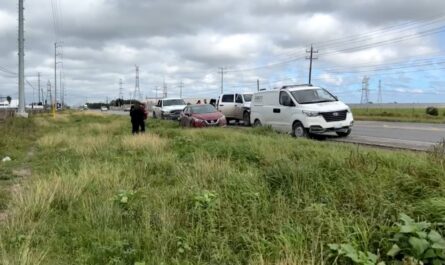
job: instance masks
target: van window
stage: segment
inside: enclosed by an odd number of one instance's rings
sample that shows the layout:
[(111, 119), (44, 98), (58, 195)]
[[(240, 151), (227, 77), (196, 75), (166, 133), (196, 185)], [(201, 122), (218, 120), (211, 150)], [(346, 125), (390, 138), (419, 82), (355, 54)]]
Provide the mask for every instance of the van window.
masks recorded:
[(240, 94), (236, 94), (236, 97), (235, 102), (238, 103), (243, 103), (243, 100), (241, 95)]
[(232, 94), (226, 94), (228, 95), (223, 95), (222, 98), (221, 102), (228, 103), (233, 103), (234, 101), (234, 95)]
[(293, 101), (292, 101), (290, 96), (287, 92), (283, 91), (281, 91), (280, 94), (280, 104), (284, 106), (294, 107), (295, 105)]

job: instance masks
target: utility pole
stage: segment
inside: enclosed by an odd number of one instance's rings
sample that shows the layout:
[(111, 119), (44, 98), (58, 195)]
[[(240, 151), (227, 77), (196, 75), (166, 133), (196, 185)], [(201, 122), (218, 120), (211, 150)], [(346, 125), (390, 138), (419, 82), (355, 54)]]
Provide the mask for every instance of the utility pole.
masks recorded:
[(142, 98), (140, 90), (139, 81), (139, 66), (136, 65), (135, 67), (136, 69), (135, 86), (134, 96), (136, 99), (136, 96), (138, 100), (141, 100)]
[(307, 60), (310, 60), (309, 71), (309, 80), (308, 84), (311, 85), (312, 85), (312, 70), (313, 60), (319, 59), (315, 57), (314, 58), (314, 54), (316, 54), (319, 52), (315, 50), (314, 49), (312, 44), (310, 50), (305, 50), (307, 51), (305, 52), (310, 54), (309, 57), (306, 57)]
[(19, 97), (18, 116), (25, 117), (29, 117), (25, 110), (25, 97), (24, 84), (25, 80), (24, 67), (24, 40), (25, 42), (24, 35), (24, 0), (19, 0), (19, 15), (18, 13), (19, 19), (18, 42), (18, 61), (19, 67), (18, 65), (19, 77), (18, 87), (19, 93)]
[(122, 106), (124, 98), (123, 89), (123, 81), (121, 78), (119, 81), (119, 92), (120, 106)]
[(54, 45), (54, 92), (55, 104), (57, 108), (57, 42), (55, 42)]
[(164, 77), (163, 84), (163, 98), (167, 98), (168, 96), (168, 88), (166, 82), (165, 83), (165, 79)]
[[(41, 92), (40, 79), (40, 71), (38, 74), (38, 103), (39, 103), (43, 102), (40, 100), (42, 100), (41, 96)], [(43, 98), (43, 93), (42, 96)]]
[(61, 107), (63, 110), (64, 100), (64, 91), (62, 81), (62, 71), (59, 71), (59, 77), (60, 87), (59, 85), (60, 89), (60, 95)]
[(40, 100), (40, 73), (37, 73), (37, 92), (39, 95), (39, 101), (37, 103), (38, 105), (41, 101)]
[(381, 80), (379, 80), (379, 84), (378, 95), (377, 103), (380, 104), (384, 103), (383, 102), (382, 97), (382, 89)]
[(184, 83), (181, 81), (180, 82), (179, 86), (180, 88), (180, 98), (182, 98), (182, 95)]
[(260, 82), (258, 78), (257, 81), (257, 91), (260, 91)]
[(221, 81), (221, 94), (225, 93), (224, 92), (224, 75), (225, 67), (220, 67)]
[(369, 82), (370, 78), (366, 76), (364, 76), (362, 83), (362, 91), (361, 100), (361, 104), (368, 104), (369, 102)]

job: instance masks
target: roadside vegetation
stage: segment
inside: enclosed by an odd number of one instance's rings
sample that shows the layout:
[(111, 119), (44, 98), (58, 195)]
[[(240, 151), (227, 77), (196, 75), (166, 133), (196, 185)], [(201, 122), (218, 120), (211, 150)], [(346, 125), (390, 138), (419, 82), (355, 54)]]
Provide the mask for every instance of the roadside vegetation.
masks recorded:
[[(445, 200), (445, 158), (442, 145), (430, 153), (415, 153), (364, 148), (336, 143), (305, 140), (277, 134), (266, 128), (244, 129), (180, 129), (176, 123), (150, 119), (147, 135), (131, 136), (129, 118), (80, 113), (58, 115), (55, 120), (48, 116), (35, 116), (28, 120), (16, 119), (0, 125), (0, 157), (10, 156), (13, 161), (0, 164), (0, 211), (8, 215), (0, 224), (0, 264), (139, 264), (262, 264), (266, 265), (321, 264), (374, 264), (384, 261), (388, 264), (414, 256), (416, 249), (408, 246), (411, 235), (402, 234), (408, 238), (395, 241), (401, 216), (412, 227), (425, 220), (430, 225), (417, 232), (444, 234)], [(403, 250), (389, 253), (395, 244)], [(25, 168), (30, 174), (13, 174)], [(439, 256), (444, 250), (434, 247)], [(433, 248), (433, 240), (430, 244), (425, 250)]]
[(437, 115), (434, 115), (434, 111), (427, 115), (427, 110), (423, 108), (354, 108), (352, 111), (356, 120), (382, 121), (405, 122), (433, 123), (445, 123), (445, 108), (437, 108)]

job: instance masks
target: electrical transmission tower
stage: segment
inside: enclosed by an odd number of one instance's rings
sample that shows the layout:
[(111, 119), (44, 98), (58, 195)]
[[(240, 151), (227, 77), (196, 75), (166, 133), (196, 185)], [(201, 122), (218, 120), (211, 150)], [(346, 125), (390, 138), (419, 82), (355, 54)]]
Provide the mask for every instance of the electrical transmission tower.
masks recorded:
[(368, 104), (369, 102), (369, 82), (370, 78), (366, 76), (364, 76), (362, 83), (362, 91), (361, 100), (361, 104)]
[[(63, 60), (62, 54), (60, 51), (60, 50), (62, 47), (62, 42), (55, 42), (54, 45), (54, 99), (56, 108), (58, 107), (57, 86), (57, 73), (58, 67), (57, 69), (58, 64), (62, 64), (62, 58)], [(59, 74), (61, 78), (61, 71)], [(60, 59), (58, 62), (58, 58), (60, 58)], [(61, 81), (60, 79), (60, 83), (62, 83)]]
[(309, 80), (308, 84), (311, 85), (312, 79), (312, 70), (313, 60), (319, 59), (313, 56), (318, 53), (318, 50), (314, 50), (313, 46), (312, 44), (310, 50), (306, 50), (306, 53), (309, 53), (309, 56), (305, 58), (308, 60), (310, 60), (309, 71)]
[(383, 103), (382, 94), (382, 89), (381, 80), (379, 80), (378, 96), (377, 101), (378, 104), (382, 104)]
[(139, 75), (139, 66), (136, 65), (135, 67), (136, 69), (135, 86), (134, 97), (135, 99), (140, 100), (142, 99), (142, 96), (140, 90), (140, 84), (139, 80), (140, 82)]
[(50, 80), (48, 80), (47, 87), (47, 92), (45, 101), (45, 105), (47, 108), (48, 104), (51, 104), (51, 107), (53, 107), (53, 103), (52, 94), (51, 84)]

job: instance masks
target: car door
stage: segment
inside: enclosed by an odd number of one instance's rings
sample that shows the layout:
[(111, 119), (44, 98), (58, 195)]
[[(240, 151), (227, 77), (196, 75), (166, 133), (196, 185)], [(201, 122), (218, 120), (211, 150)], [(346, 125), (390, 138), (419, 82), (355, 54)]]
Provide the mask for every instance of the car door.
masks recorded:
[(227, 118), (234, 118), (234, 114), (235, 96), (234, 94), (225, 94), (223, 95), (222, 95), (220, 100), (219, 103), (218, 108), (226, 117)]
[(160, 109), (161, 104), (161, 100), (158, 100), (158, 101), (154, 109), (154, 110), (156, 117), (160, 117), (161, 113), (161, 107)]
[(243, 118), (243, 109), (244, 103), (243, 98), (241, 94), (236, 94), (235, 96), (234, 113), (234, 117), (237, 119), (242, 120)]
[(188, 107), (186, 107), (180, 115), (180, 125), (184, 127), (186, 127), (190, 125), (190, 108)]
[(273, 111), (276, 115), (275, 116), (275, 124), (276, 128), (278, 131), (286, 133), (291, 132), (292, 128), (292, 116), (296, 105), (295, 104), (291, 97), (291, 96), (288, 91), (280, 91), (279, 96), (279, 106), (276, 106), (273, 110)]

